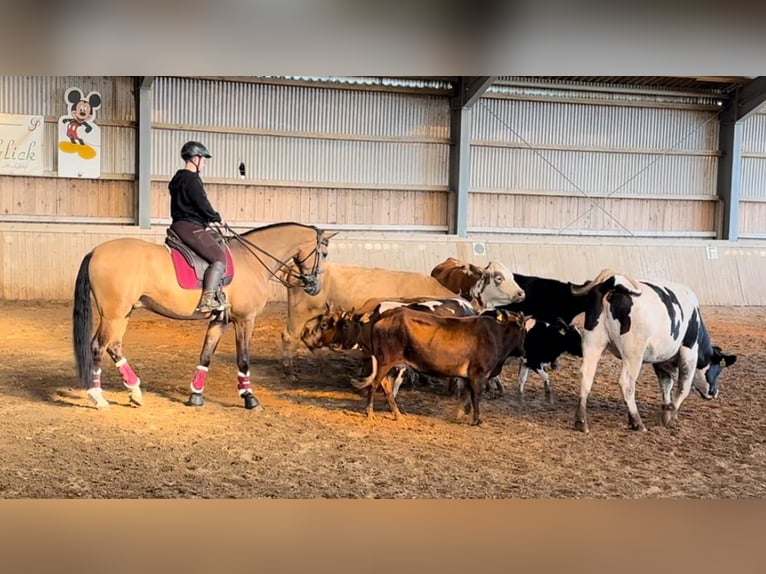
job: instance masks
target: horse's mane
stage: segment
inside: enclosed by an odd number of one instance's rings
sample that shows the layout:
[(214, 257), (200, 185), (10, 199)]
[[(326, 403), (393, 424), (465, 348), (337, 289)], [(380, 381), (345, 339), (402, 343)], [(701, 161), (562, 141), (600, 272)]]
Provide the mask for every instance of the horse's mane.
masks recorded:
[(309, 229), (312, 229), (317, 232), (319, 231), (316, 226), (294, 222), (286, 221), (288, 222), (280, 222), (269, 224), (251, 229), (241, 234), (241, 235), (246, 236), (258, 232), (271, 229), (275, 229), (280, 227), (293, 226), (297, 226)]

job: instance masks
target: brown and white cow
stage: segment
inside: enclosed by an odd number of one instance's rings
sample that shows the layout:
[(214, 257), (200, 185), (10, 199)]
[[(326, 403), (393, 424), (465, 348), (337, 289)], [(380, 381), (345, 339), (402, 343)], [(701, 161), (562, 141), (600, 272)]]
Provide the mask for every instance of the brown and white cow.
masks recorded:
[(497, 306), (506, 305), (523, 301), (525, 297), (525, 292), (514, 279), (513, 274), (504, 264), (498, 261), (492, 261), (484, 268), (450, 257), (432, 269), (431, 276), (444, 286), (470, 301), (475, 300), (480, 307), (490, 309)]
[[(480, 423), (479, 401), (484, 387), (490, 377), (499, 374), (506, 359), (513, 353), (522, 352), (526, 330), (523, 316), (497, 309), (495, 317), (485, 315), (459, 318), (441, 317), (403, 307), (387, 311), (373, 326), (371, 340), (373, 373), (364, 380), (352, 382), (355, 388), (368, 388), (367, 416), (373, 418), (373, 395), (378, 386), (382, 386), (396, 420), (400, 414), (393, 392), (396, 383), (390, 375), (393, 368), (405, 366), (426, 375), (438, 378), (458, 377), (468, 379), (474, 426)], [(403, 376), (400, 368), (396, 378)]]
[(287, 288), (287, 321), (282, 334), (282, 363), (286, 375), (291, 378), (295, 377), (293, 359), (297, 339), (300, 335), (306, 322), (324, 312), (328, 303), (343, 309), (361, 308), (368, 300), (375, 298), (427, 297), (448, 298), (454, 297), (455, 293), (443, 286), (435, 279), (425, 274), (381, 268), (361, 267), (327, 262), (323, 276), (322, 289), (316, 296), (309, 296), (300, 288)]

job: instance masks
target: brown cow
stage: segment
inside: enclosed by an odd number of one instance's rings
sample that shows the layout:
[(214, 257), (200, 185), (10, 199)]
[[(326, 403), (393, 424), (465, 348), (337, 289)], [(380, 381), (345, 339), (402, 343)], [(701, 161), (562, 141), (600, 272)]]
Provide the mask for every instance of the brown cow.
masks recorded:
[(491, 262), (484, 268), (450, 257), (432, 269), (431, 276), (453, 292), (457, 293), (468, 301), (476, 300), (479, 306), (489, 308), (523, 301), (525, 297), (524, 291), (514, 279), (513, 274), (503, 263), (496, 261)]
[(293, 363), (296, 339), (301, 333), (305, 323), (325, 311), (328, 303), (343, 309), (359, 308), (369, 300), (375, 298), (427, 297), (452, 298), (455, 294), (432, 277), (419, 273), (379, 268), (360, 267), (327, 262), (323, 276), (322, 289), (316, 296), (310, 296), (298, 288), (287, 288), (287, 321), (282, 336), (282, 363), (286, 375), (291, 378), (295, 378)]
[[(307, 321), (301, 333), (301, 340), (312, 351), (319, 348), (329, 348), (336, 351), (360, 349), (365, 357), (370, 358), (372, 326), (383, 314), (392, 309), (404, 306), (443, 317), (460, 317), (477, 315), (469, 303), (459, 297), (445, 298), (417, 298), (379, 299), (372, 299), (366, 302), (358, 312), (353, 309), (349, 311), (334, 308), (331, 304), (327, 304), (325, 312)], [(394, 390), (394, 396), (398, 391), (398, 385)]]
[[(390, 373), (394, 367), (406, 366), (426, 375), (439, 378), (458, 377), (469, 379), (470, 405), (473, 410), (473, 425), (480, 425), (479, 403), (482, 391), (489, 377), (499, 374), (506, 359), (514, 352), (522, 353), (526, 329), (523, 315), (497, 309), (495, 317), (486, 315), (460, 318), (439, 317), (402, 307), (387, 312), (373, 325), (371, 338), (373, 373), (363, 381), (352, 381), (355, 388), (368, 388), (367, 416), (373, 418), (373, 395), (378, 386), (382, 386), (396, 420), (400, 414), (393, 392), (396, 382), (391, 380)], [(397, 378), (402, 377), (401, 368)]]

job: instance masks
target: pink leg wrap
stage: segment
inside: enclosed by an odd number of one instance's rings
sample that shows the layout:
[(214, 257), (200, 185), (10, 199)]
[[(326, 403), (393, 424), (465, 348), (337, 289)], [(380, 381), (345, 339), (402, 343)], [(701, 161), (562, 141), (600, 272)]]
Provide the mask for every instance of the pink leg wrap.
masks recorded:
[(140, 380), (132, 368), (127, 362), (127, 359), (124, 357), (115, 363), (122, 376), (125, 386), (131, 389), (140, 385)]
[(197, 369), (191, 384), (191, 388), (192, 392), (197, 393), (202, 393), (204, 390), (205, 383), (208, 372), (208, 368), (200, 365)]
[(92, 371), (92, 375), (91, 388), (100, 388), (101, 386), (101, 368), (99, 368)]
[(249, 370), (246, 374), (239, 372), (237, 377), (238, 381), (237, 387), (240, 395), (241, 396), (250, 391), (251, 391), (250, 376)]

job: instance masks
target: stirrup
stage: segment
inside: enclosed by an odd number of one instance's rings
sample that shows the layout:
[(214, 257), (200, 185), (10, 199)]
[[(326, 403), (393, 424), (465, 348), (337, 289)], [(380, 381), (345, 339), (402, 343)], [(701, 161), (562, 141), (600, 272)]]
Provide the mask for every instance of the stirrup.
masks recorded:
[(195, 309), (195, 313), (200, 313), (204, 314), (211, 313), (215, 311), (220, 307), (221, 303), (215, 296), (211, 297), (207, 297), (203, 295), (203, 296), (198, 304)]

